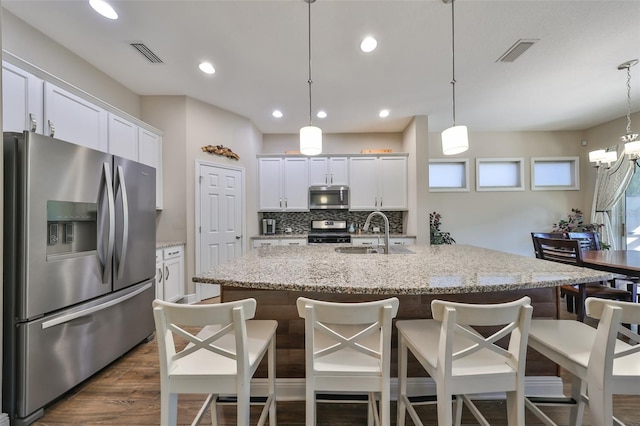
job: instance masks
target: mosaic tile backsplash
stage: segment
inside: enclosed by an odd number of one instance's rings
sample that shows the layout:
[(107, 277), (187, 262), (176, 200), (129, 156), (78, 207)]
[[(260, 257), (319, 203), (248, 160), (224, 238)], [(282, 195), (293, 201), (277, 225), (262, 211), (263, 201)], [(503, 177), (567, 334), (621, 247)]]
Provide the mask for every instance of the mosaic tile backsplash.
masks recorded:
[[(370, 212), (364, 211), (326, 210), (312, 210), (308, 212), (264, 212), (259, 219), (276, 219), (276, 234), (283, 234), (286, 228), (292, 228), (292, 233), (308, 233), (312, 220), (346, 220), (348, 227), (351, 223), (363, 225)], [(403, 234), (403, 212), (399, 211), (390, 211), (388, 212), (383, 212), (389, 219), (391, 234)], [(370, 231), (374, 225), (384, 229), (384, 222), (381, 217), (375, 216), (371, 221)]]

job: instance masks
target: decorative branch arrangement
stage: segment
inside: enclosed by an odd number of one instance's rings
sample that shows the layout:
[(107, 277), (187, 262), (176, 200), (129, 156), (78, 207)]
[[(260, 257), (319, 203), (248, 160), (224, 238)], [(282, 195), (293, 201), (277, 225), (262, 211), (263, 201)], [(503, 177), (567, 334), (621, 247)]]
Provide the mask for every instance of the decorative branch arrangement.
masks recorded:
[(203, 152), (224, 156), (231, 159), (239, 160), (241, 158), (229, 148), (222, 145), (218, 145), (214, 146), (208, 145), (201, 148)]

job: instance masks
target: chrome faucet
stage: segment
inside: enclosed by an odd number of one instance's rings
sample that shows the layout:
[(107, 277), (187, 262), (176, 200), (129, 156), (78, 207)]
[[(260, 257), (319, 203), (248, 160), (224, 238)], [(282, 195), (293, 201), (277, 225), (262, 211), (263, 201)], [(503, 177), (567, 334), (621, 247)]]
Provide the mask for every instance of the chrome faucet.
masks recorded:
[(385, 243), (384, 254), (390, 254), (389, 229), (389, 221), (386, 215), (379, 211), (374, 211), (370, 213), (365, 222), (362, 229), (364, 233), (367, 231), (370, 224), (370, 221), (373, 216), (377, 215), (381, 216), (384, 220), (385, 226)]

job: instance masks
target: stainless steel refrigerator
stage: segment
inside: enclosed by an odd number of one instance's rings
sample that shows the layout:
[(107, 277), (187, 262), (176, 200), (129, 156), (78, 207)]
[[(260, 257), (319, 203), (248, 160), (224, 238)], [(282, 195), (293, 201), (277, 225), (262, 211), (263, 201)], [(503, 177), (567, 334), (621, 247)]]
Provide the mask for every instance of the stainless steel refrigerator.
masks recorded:
[(155, 169), (139, 163), (35, 133), (4, 133), (4, 255), (3, 409), (10, 414), (12, 424), (30, 424), (43, 414), (43, 407), (152, 335), (154, 330), (151, 305), (154, 297), (155, 259)]

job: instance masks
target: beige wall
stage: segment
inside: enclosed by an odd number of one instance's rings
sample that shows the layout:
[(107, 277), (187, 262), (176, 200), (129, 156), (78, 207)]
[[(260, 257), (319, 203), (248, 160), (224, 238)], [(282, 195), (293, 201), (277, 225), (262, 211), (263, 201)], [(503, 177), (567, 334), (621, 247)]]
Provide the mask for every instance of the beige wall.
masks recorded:
[[(428, 196), (429, 211), (438, 211), (442, 216), (442, 230), (450, 232), (458, 244), (470, 244), (528, 256), (532, 256), (530, 231), (549, 231), (553, 223), (565, 218), (573, 207), (587, 212), (590, 207), (582, 193), (594, 190), (584, 183), (588, 175), (596, 172), (588, 166), (584, 147), (580, 143), (583, 138), (583, 132), (521, 132), (479, 133), (469, 132), (470, 150), (453, 158), (468, 158), (470, 169), (470, 192), (446, 193), (431, 192)], [(530, 157), (581, 156), (581, 191), (531, 191), (530, 178)], [(475, 192), (475, 158), (520, 157), (524, 157), (525, 190), (509, 192)], [(429, 158), (443, 158), (439, 133), (431, 133), (429, 140)]]
[[(52, 75), (70, 84), (135, 117), (140, 118), (140, 103), (139, 96), (102, 72), (89, 63), (27, 24), (3, 8), (2, 26), (3, 50)], [(3, 59), (20, 66), (24, 64), (3, 52)]]
[[(383, 149), (388, 148), (393, 149), (393, 152), (402, 152), (402, 133), (354, 133), (352, 134), (323, 134), (323, 147), (322, 154), (352, 154), (359, 153), (363, 149)], [(264, 142), (262, 154), (283, 154), (288, 150), (299, 150), (299, 134), (266, 134), (263, 136)]]
[(163, 148), (162, 156), (163, 188), (163, 208), (162, 212), (157, 213), (156, 238), (158, 242), (181, 241), (187, 241), (186, 216), (186, 206), (187, 198), (185, 189), (192, 181), (188, 181), (185, 172), (187, 161), (187, 154), (185, 149), (187, 129), (187, 113), (186, 108), (187, 100), (186, 96), (143, 96), (141, 100), (141, 110), (142, 120), (164, 131), (162, 144)]
[(425, 214), (428, 218), (428, 187), (425, 183), (428, 177), (428, 169), (426, 165), (428, 161), (429, 136), (428, 129), (428, 116), (416, 116), (403, 132), (403, 151), (409, 153), (408, 162), (408, 211), (404, 218), (404, 229), (407, 234), (416, 235), (416, 244), (429, 244), (429, 230), (428, 221), (424, 220)]
[[(185, 253), (186, 291), (187, 295), (196, 291), (191, 279), (195, 272), (195, 215), (196, 161), (227, 165), (244, 169), (245, 173), (246, 211), (246, 236), (258, 234), (257, 202), (256, 189), (257, 184), (256, 169), (256, 155), (260, 152), (262, 145), (262, 135), (248, 119), (211, 105), (183, 96), (143, 96), (141, 102), (142, 119), (152, 125), (164, 129), (163, 147), (164, 193), (164, 210), (158, 214), (157, 225), (157, 241), (182, 241), (186, 242)], [(240, 156), (239, 161), (203, 152), (201, 147), (207, 145), (224, 145)], [(245, 238), (246, 249), (249, 249), (249, 238)]]

